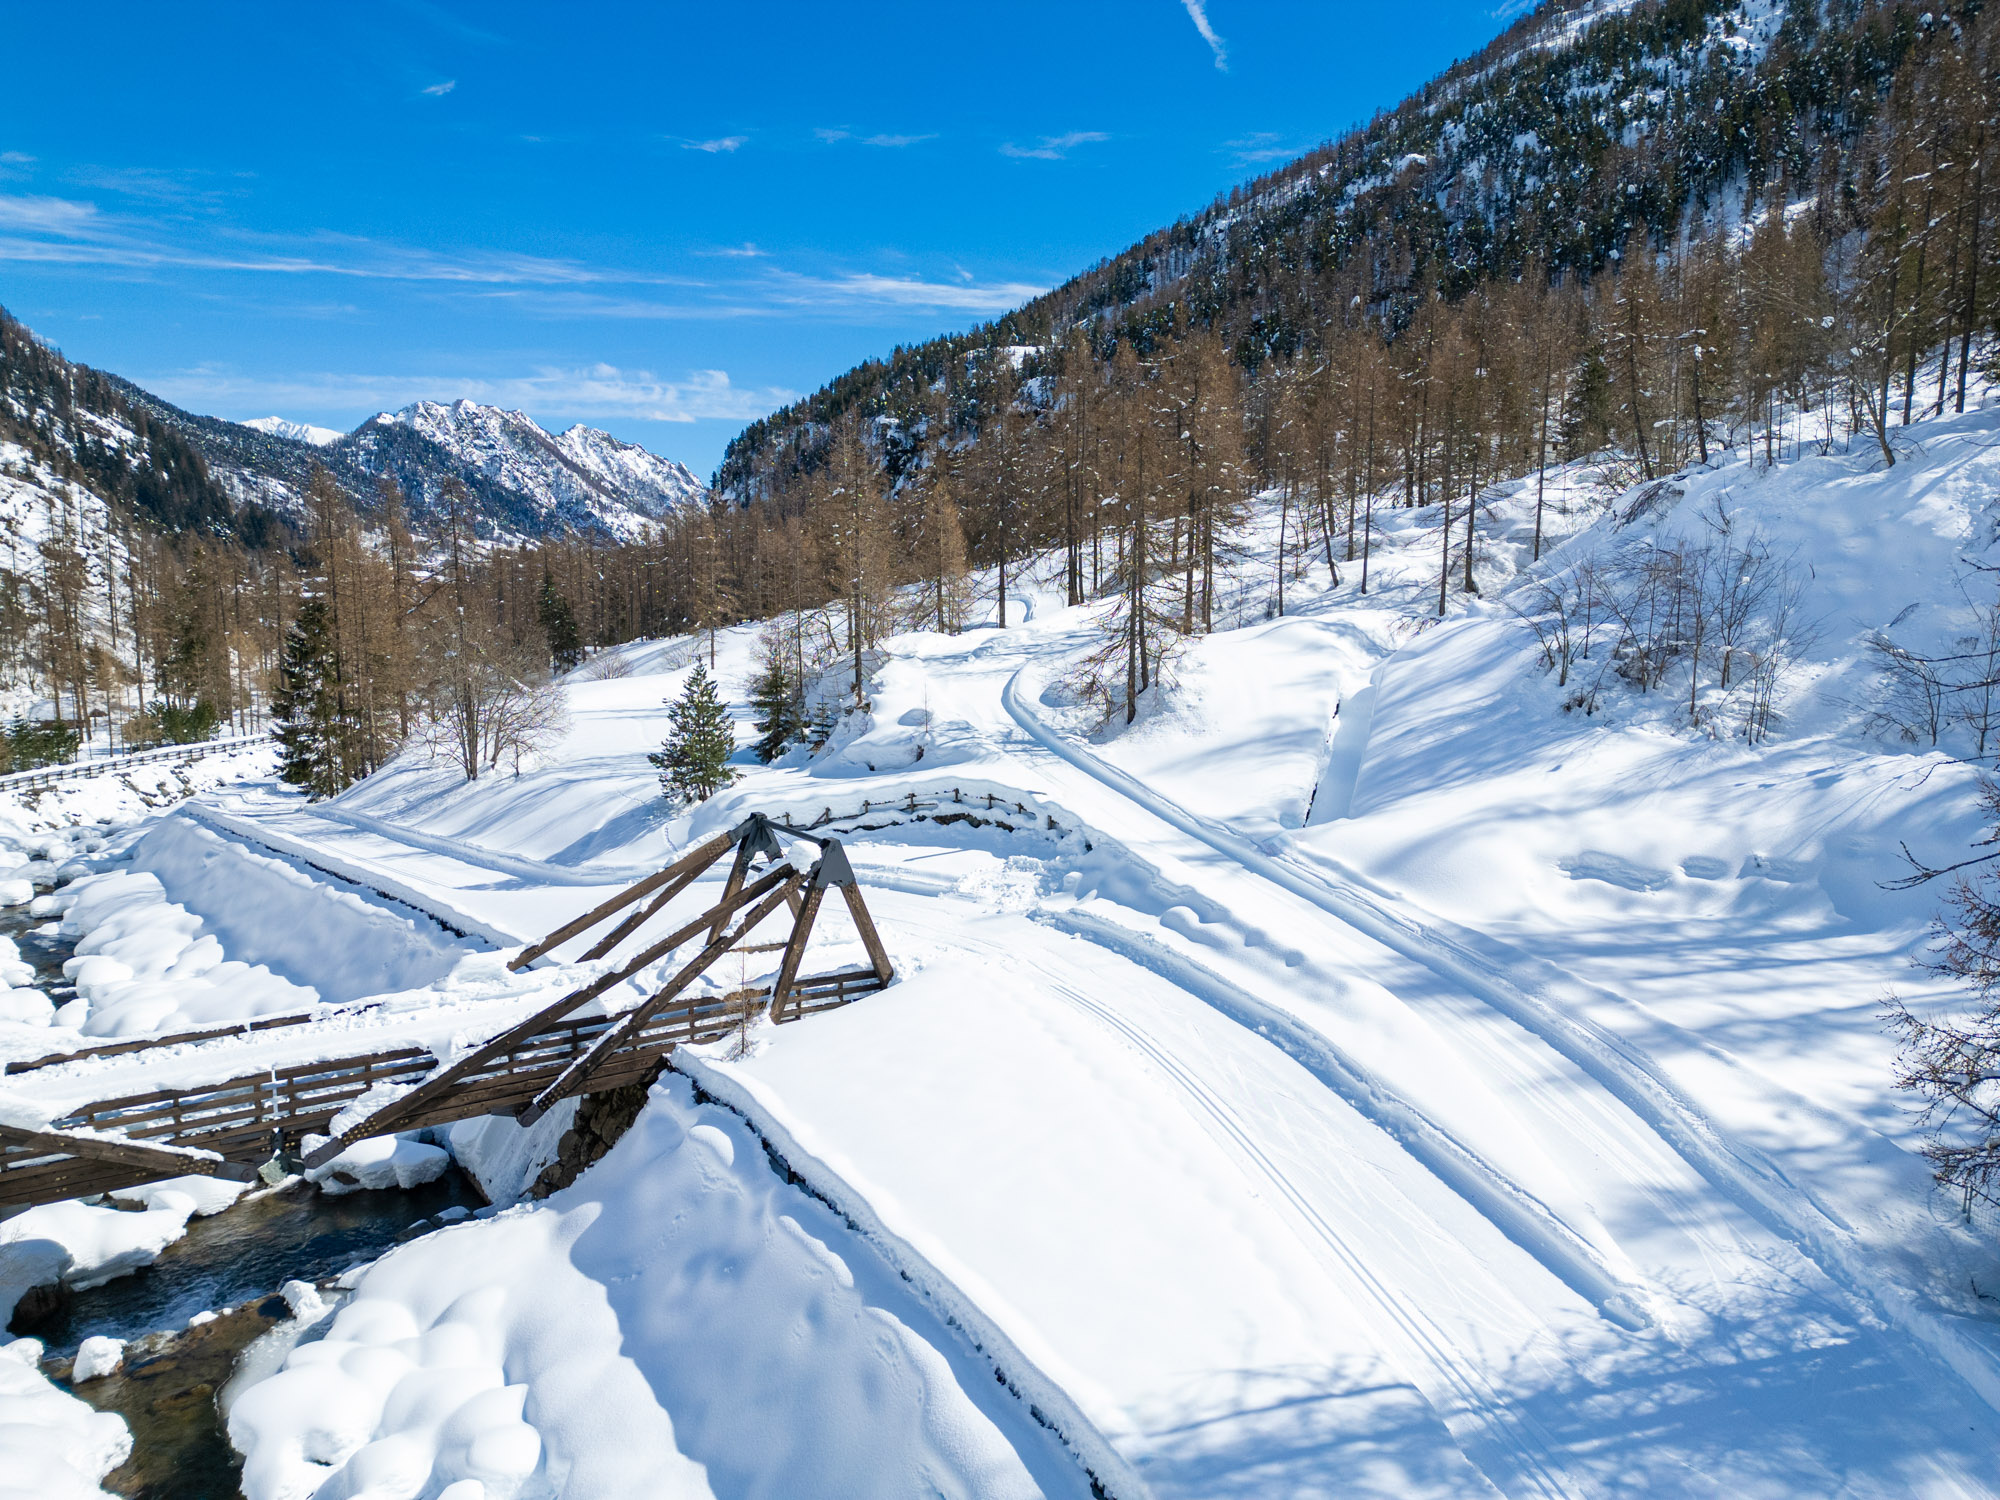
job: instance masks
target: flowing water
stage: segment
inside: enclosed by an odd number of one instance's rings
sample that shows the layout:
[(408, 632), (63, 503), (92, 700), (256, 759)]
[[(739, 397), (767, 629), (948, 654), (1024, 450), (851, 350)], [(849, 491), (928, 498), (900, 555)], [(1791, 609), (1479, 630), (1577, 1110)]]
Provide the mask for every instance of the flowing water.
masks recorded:
[[(239, 1460), (227, 1442), (215, 1400), (247, 1344), (290, 1314), (276, 1288), (293, 1279), (321, 1284), (414, 1235), (439, 1227), (439, 1213), (476, 1209), (484, 1200), (455, 1168), (436, 1182), (412, 1189), (328, 1196), (300, 1180), (257, 1194), (216, 1216), (190, 1221), (187, 1235), (163, 1251), (155, 1265), (75, 1295), (66, 1310), (30, 1330), (50, 1348), (49, 1373), (67, 1373), (63, 1360), (86, 1335), (106, 1334), (129, 1341), (126, 1363), (118, 1374), (75, 1386), (74, 1393), (97, 1408), (120, 1412), (134, 1433), (134, 1457), (105, 1481), (113, 1493), (150, 1500), (217, 1500), (238, 1494)], [(187, 1320), (199, 1312), (230, 1311), (190, 1330)]]
[[(110, 1492), (143, 1500), (224, 1500), (239, 1493), (240, 1462), (226, 1439), (216, 1401), (244, 1348), (290, 1314), (277, 1288), (293, 1279), (320, 1284), (439, 1223), (438, 1214), (479, 1208), (485, 1200), (455, 1167), (436, 1182), (412, 1189), (327, 1195), (299, 1180), (255, 1191), (221, 1214), (189, 1221), (185, 1236), (164, 1250), (152, 1266), (71, 1296), (32, 1324), (17, 1318), (12, 1331), (41, 1338), (48, 1349), (43, 1371), (94, 1407), (118, 1412), (133, 1430), (133, 1457), (104, 1481)], [(51, 917), (35, 917), (20, 907), (0, 910), (0, 932), (16, 940), (22, 959), (37, 968), (35, 985), (59, 1005), (74, 996), (61, 965), (74, 951)], [(99, 1333), (126, 1341), (125, 1363), (117, 1374), (70, 1387), (68, 1361), (83, 1338)], [(190, 1329), (188, 1319), (206, 1311), (220, 1315)]]

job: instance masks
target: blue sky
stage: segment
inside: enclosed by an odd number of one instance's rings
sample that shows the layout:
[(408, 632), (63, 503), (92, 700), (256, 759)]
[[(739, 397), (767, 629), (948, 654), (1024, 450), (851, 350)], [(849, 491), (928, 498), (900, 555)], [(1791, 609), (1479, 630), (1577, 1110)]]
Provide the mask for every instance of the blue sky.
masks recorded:
[(345, 429), (384, 407), (464, 395), (523, 409), (552, 429), (583, 420), (711, 473), (728, 439), (748, 421), (872, 354), (986, 319), (1396, 100), (1505, 24), (1493, 0), (1405, 5), (1176, 0), (990, 5), (63, 5), (0, 0), (10, 62), (0, 109), (0, 303), (74, 357), (123, 374), (189, 408), (237, 419), (273, 413)]

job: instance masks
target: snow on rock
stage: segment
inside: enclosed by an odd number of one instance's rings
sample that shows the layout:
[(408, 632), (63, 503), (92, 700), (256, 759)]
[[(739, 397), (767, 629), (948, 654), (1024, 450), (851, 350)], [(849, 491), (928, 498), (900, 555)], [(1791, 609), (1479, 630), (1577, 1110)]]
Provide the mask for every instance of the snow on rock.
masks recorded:
[(0, 907), (17, 907), (27, 905), (34, 899), (35, 891), (32, 881), (18, 878), (0, 879)]
[(328, 1309), (315, 1284), (292, 1278), (281, 1285), (279, 1293), (296, 1319), (309, 1323), (320, 1317)]
[(125, 1345), (122, 1340), (104, 1335), (94, 1335), (84, 1338), (80, 1343), (73, 1362), (71, 1377), (73, 1382), (80, 1383), (97, 1379), (116, 1373), (122, 1366)]
[(753, 1137), (726, 1111), (696, 1104), (684, 1079), (658, 1086), (633, 1130), (575, 1186), (538, 1205), (439, 1231), (394, 1250), (365, 1273), (321, 1340), (294, 1348), (280, 1371), (234, 1396), (227, 1420), (249, 1500), (311, 1494), (405, 1493), (563, 1496), (566, 1500), (743, 1495), (1026, 1497), (1039, 1491), (998, 1429), (959, 1385), (939, 1352), (862, 1291), (843, 1253), (801, 1227), (815, 1205), (772, 1175)]
[[(336, 1195), (355, 1191), (413, 1187), (436, 1180), (447, 1170), (452, 1159), (447, 1151), (408, 1136), (387, 1135), (360, 1140), (323, 1165), (309, 1170), (305, 1176), (325, 1192)], [(308, 1134), (304, 1149), (309, 1153), (328, 1138)]]
[(55, 1008), (47, 996), (38, 990), (26, 987), (0, 990), (0, 1021), (29, 1026), (46, 1027), (53, 1022)]
[[(14, 1281), (10, 1267), (31, 1267), (39, 1279), (21, 1285), (15, 1296), (30, 1286), (59, 1278), (74, 1288), (86, 1290), (153, 1263), (161, 1251), (184, 1234), (187, 1221), (197, 1213), (197, 1200), (184, 1192), (158, 1191), (147, 1208), (134, 1212), (101, 1207), (74, 1200), (34, 1206), (0, 1223), (0, 1286)], [(44, 1274), (51, 1265), (57, 1266), (56, 1275)]]
[(60, 1390), (35, 1368), (41, 1345), (26, 1338), (0, 1347), (0, 1500), (104, 1500), (100, 1480), (129, 1457), (133, 1441), (123, 1419), (114, 1413), (96, 1411), (81, 1399)]
[(251, 1184), (202, 1175), (187, 1175), (115, 1190), (109, 1195), (120, 1204), (135, 1204), (150, 1208), (170, 1205), (170, 1200), (182, 1199), (192, 1204), (191, 1217), (205, 1218), (221, 1212), (235, 1203), (249, 1188)]

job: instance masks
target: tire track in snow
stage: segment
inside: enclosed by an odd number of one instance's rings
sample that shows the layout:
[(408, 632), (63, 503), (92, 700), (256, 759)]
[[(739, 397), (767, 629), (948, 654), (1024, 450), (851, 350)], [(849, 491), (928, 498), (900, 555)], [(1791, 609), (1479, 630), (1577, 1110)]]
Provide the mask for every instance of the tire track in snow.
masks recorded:
[(1252, 1126), (1168, 1047), (1112, 1009), (1057, 980), (1044, 977), (1052, 991), (1117, 1034), (1149, 1060), (1184, 1094), (1194, 1107), (1273, 1190), (1316, 1241), (1392, 1326), (1392, 1342), (1403, 1346), (1404, 1362), (1431, 1370), (1433, 1379), (1419, 1383), (1424, 1395), (1464, 1447), (1489, 1449), (1489, 1462), (1477, 1464), (1482, 1471), (1497, 1465), (1521, 1482), (1499, 1485), (1505, 1493), (1570, 1500), (1578, 1494), (1550, 1453), (1556, 1445), (1543, 1428), (1504, 1399), (1428, 1315), (1372, 1272), (1365, 1258), (1315, 1204), (1305, 1189), (1258, 1143)]
[[(1034, 744), (1199, 843), (1457, 985), (1534, 1036), (1593, 1079), (1712, 1185), (1819, 1267), (1837, 1284), (1943, 1364), (1986, 1406), (2000, 1413), (2000, 1366), (1992, 1353), (1871, 1265), (1871, 1253), (1844, 1220), (1760, 1150), (1736, 1140), (1643, 1050), (1545, 992), (1564, 988), (1580, 999), (1632, 1003), (1486, 936), (1433, 917), (1419, 921), (1372, 893), (1278, 860), (1068, 741), (1043, 722), (1021, 697), (1025, 666), (1010, 674), (1000, 694), (1005, 711)], [(1735, 1059), (1705, 1040), (1651, 1016), (1650, 1022), (1694, 1050), (1735, 1069)], [(1532, 989), (1514, 980), (1508, 969), (1535, 976)]]

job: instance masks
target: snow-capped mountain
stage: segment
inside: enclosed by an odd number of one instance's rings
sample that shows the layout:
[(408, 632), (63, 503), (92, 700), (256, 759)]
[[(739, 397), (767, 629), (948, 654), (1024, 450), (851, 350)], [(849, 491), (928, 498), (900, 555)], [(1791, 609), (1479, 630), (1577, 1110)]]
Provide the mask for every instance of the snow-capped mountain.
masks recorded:
[[(650, 521), (706, 501), (706, 488), (685, 466), (591, 428), (576, 425), (557, 438), (525, 414), (462, 399), (449, 405), (422, 400), (398, 411), (379, 414), (336, 445), (334, 450), (372, 472), (392, 472), (408, 491), (434, 501), (436, 485), (453, 471), (525, 502), (525, 513), (492, 517), (500, 526), (530, 532), (597, 530), (624, 537), (638, 533)], [(413, 480), (404, 473), (412, 441), (427, 452), (435, 481)]]
[(524, 414), (462, 400), (450, 405), (427, 401), (379, 415), (347, 434), (273, 415), (240, 423), (189, 412), (116, 375), (71, 363), (0, 309), (0, 442), (17, 445), (15, 470), (80, 471), (82, 483), (100, 499), (117, 497), (168, 530), (233, 531), (257, 546), (305, 513), (307, 488), (323, 472), (365, 516), (379, 509), (383, 480), (394, 482), (413, 521), (435, 521), (447, 479), (465, 485), (473, 527), (482, 536), (523, 539), (574, 533), (627, 540), (679, 510), (706, 505), (707, 489), (687, 467), (583, 425), (553, 436)]
[(684, 508), (706, 504), (706, 488), (685, 465), (657, 456), (639, 445), (624, 442), (600, 430), (577, 423), (554, 439), (565, 456), (578, 466), (589, 471), (625, 496), (628, 504), (646, 514), (661, 517)]
[(273, 415), (249, 420), (240, 425), (268, 434), (306, 443), (316, 447), (328, 447), (346, 435), (339, 430), (311, 425)]

